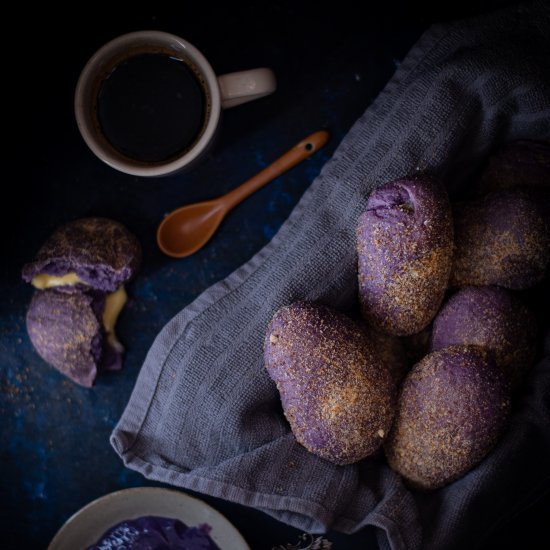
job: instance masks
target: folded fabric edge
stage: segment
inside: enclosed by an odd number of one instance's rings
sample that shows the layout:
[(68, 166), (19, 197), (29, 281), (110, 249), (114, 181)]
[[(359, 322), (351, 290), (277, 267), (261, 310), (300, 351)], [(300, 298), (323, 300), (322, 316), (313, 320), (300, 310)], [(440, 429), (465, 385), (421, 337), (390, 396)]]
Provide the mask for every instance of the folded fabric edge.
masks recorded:
[[(331, 513), (322, 506), (296, 497), (285, 497), (281, 499), (281, 495), (264, 494), (243, 489), (230, 484), (194, 475), (184, 473), (171, 469), (153, 465), (137, 456), (127, 452), (121, 452), (121, 457), (125, 466), (140, 473), (149, 479), (184, 488), (262, 510), (283, 522), (283, 515), (285, 523), (311, 533), (325, 533), (331, 526), (333, 518)], [(115, 445), (113, 437), (110, 442)]]
[[(259, 510), (291, 526), (309, 533), (323, 534), (330, 530), (334, 530), (347, 534), (353, 534), (368, 526), (375, 527), (383, 531), (395, 550), (412, 550), (411, 546), (406, 545), (401, 534), (402, 526), (397, 525), (385, 515), (378, 512), (376, 508), (359, 523), (340, 515), (335, 523), (334, 514), (320, 504), (295, 497), (281, 497), (281, 495), (261, 493), (240, 488), (234, 485), (191, 474), (182, 473), (172, 469), (151, 464), (130, 453), (122, 453), (121, 456), (125, 466), (140, 473), (149, 479), (180, 488), (194, 491), (223, 499)], [(401, 494), (399, 506), (415, 507), (414, 499), (410, 493)], [(419, 525), (415, 525), (417, 532), (421, 532)], [(417, 523), (416, 518), (412, 523)]]

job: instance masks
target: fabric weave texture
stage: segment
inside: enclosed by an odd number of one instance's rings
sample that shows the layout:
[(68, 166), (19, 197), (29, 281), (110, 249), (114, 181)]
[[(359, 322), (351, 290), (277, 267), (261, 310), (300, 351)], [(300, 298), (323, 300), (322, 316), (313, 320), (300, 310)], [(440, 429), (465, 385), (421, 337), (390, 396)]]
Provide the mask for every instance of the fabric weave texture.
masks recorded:
[(227, 278), (209, 288), (165, 326), (150, 349), (127, 406), (110, 440), (126, 465), (149, 478), (254, 507), (309, 533), (332, 529), (352, 533), (367, 525), (377, 526), (380, 548), (403, 549), (475, 548), (489, 531), (550, 488), (550, 334), (546, 340), (546, 356), (536, 365), (516, 401), (510, 427), (492, 453), (466, 476), (443, 489), (425, 493), (410, 491), (380, 455), (350, 466), (336, 466), (307, 452), (295, 440), (282, 413), (277, 390), (264, 368), (262, 346), (267, 323), (278, 308), (299, 299), (318, 300), (346, 312), (357, 300), (355, 226), (371, 191), (383, 183), (424, 171), (442, 177), (452, 195), (470, 185), (481, 162), (497, 144), (517, 139), (550, 140), (550, 7), (541, 1), (430, 28), (412, 49), (377, 99), (359, 118), (270, 243)]

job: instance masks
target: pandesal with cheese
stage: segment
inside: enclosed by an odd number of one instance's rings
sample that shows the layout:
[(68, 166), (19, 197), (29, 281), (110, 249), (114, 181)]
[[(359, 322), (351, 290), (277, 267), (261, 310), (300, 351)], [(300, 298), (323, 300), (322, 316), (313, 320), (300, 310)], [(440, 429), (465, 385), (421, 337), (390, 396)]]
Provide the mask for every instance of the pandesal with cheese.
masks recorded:
[(37, 289), (28, 308), (26, 319), (27, 331), (34, 347), (42, 358), (76, 383), (88, 387), (92, 386), (98, 373), (104, 370), (116, 370), (121, 368), (124, 349), (115, 332), (116, 322), (127, 300), (124, 284), (135, 276), (141, 261), (141, 247), (137, 238), (120, 223), (106, 218), (91, 217), (77, 219), (62, 226), (51, 234), (39, 250), (34, 260), (23, 267), (22, 278)]
[(377, 353), (365, 331), (349, 317), (331, 307), (314, 302), (297, 301), (276, 311), (267, 328), (264, 345), (265, 366), (269, 375), (276, 384), (286, 418), (297, 441), (312, 453), (337, 465), (351, 464), (371, 455), (379, 449), (390, 429), (395, 409), (396, 389), (390, 373)]
[(435, 316), (444, 296), (447, 286), (452, 263), (453, 243), (453, 228), (450, 203), (447, 193), (442, 183), (434, 177), (424, 175), (390, 182), (373, 191), (368, 200), (366, 209), (358, 218), (357, 233), (359, 300), (363, 316), (372, 326), (387, 333), (402, 336), (412, 335), (423, 330)]
[(461, 477), (477, 465), (492, 449), (505, 428), (510, 412), (510, 392), (506, 379), (487, 350), (474, 346), (452, 346), (429, 354), (414, 366), (405, 379), (401, 386), (394, 424), (384, 447), (389, 465), (406, 479), (411, 486), (421, 489), (435, 489), (446, 485)]
[(37, 353), (49, 364), (76, 383), (86, 387), (91, 387), (100, 371), (121, 369), (122, 364), (123, 349), (114, 332), (114, 323), (124, 302), (110, 303), (107, 295), (95, 292), (60, 292), (54, 289), (35, 291), (29, 306), (26, 317), (26, 326), (29, 337)]
[(507, 288), (519, 290), (531, 287), (542, 281), (547, 274), (550, 263), (550, 224), (548, 203), (541, 199), (541, 192), (538, 188), (519, 186), (494, 191), (477, 199), (457, 203), (453, 211), (455, 227), (455, 247), (450, 284), (454, 287), (474, 285), (496, 285)]
[(429, 351), (435, 351), (454, 345), (478, 345), (493, 353), (497, 364), (502, 370), (513, 386), (518, 386), (524, 375), (532, 365), (535, 356), (537, 331), (535, 317), (518, 296), (503, 288), (493, 286), (463, 287), (450, 297), (443, 306), (434, 320)]

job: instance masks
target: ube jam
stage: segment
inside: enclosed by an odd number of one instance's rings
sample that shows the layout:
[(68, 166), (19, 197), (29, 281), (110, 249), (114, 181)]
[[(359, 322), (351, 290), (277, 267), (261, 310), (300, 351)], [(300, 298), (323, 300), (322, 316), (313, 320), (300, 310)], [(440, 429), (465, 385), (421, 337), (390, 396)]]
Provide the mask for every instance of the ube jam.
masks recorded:
[(208, 524), (203, 524), (196, 527), (188, 527), (181, 521), (176, 519), (152, 516), (145, 516), (123, 521), (113, 526), (102, 536), (98, 542), (91, 546), (86, 550), (221, 550), (209, 536), (211, 528)]

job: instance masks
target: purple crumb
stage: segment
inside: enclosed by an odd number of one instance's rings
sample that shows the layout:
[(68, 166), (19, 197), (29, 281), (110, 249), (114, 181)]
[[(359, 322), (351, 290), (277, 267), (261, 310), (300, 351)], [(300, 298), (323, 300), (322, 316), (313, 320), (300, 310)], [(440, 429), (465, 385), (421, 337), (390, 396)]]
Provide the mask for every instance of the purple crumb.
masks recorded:
[(548, 217), (549, 208), (535, 187), (514, 187), (496, 191), (476, 200), (457, 203), (454, 208), (455, 236), (455, 248), (450, 285), (456, 287), (471, 285), (496, 285), (511, 289), (526, 289), (538, 283), (546, 276), (550, 262), (550, 221)]

